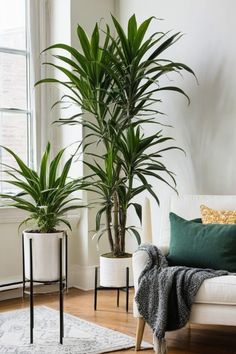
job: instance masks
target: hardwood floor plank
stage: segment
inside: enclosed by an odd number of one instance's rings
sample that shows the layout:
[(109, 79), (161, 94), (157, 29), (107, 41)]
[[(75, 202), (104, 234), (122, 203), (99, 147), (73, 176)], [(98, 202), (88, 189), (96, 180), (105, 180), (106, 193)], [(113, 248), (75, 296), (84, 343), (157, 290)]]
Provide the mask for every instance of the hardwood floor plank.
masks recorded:
[[(121, 292), (120, 296), (120, 307), (116, 308), (116, 295), (115, 291), (100, 291), (98, 295), (98, 302), (97, 311), (93, 311), (93, 292), (85, 292), (75, 289), (70, 289), (67, 295), (65, 295), (64, 310), (66, 312), (84, 319), (101, 325), (127, 334), (131, 336), (135, 337), (136, 327), (136, 320), (132, 315), (132, 296), (130, 296), (130, 310), (128, 315), (125, 311), (125, 294)], [(192, 326), (176, 331), (167, 333), (167, 343), (169, 350), (168, 354), (236, 354), (236, 327), (206, 326), (190, 325)], [(8, 311), (22, 308), (29, 307), (29, 299), (15, 299), (0, 302), (0, 311)], [(55, 309), (59, 307), (58, 295), (54, 293), (49, 295), (37, 295), (35, 298), (35, 305), (45, 305)], [(144, 340), (152, 343), (152, 334), (150, 328), (146, 325), (144, 335)], [(134, 349), (115, 352), (118, 354), (135, 353)], [(146, 350), (142, 353), (154, 353), (154, 350)]]

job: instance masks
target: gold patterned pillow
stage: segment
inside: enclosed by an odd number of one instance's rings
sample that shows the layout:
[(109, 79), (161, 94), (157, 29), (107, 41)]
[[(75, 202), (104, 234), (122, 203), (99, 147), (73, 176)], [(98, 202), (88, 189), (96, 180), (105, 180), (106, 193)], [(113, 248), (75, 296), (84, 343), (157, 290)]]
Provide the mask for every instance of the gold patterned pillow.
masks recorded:
[(204, 205), (201, 205), (200, 207), (202, 219), (202, 223), (205, 224), (210, 224), (214, 223), (221, 224), (235, 224), (236, 222), (236, 210), (215, 210), (208, 207)]

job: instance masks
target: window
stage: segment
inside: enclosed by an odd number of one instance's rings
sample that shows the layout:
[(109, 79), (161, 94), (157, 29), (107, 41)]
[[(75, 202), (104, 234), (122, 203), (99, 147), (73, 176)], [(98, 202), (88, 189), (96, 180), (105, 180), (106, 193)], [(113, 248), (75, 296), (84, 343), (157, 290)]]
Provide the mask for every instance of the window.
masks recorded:
[[(30, 89), (30, 65), (29, 34), (29, 15), (29, 4), (28, 0), (1, 0), (0, 3), (0, 145), (7, 146), (15, 152), (30, 166), (33, 166), (33, 155), (32, 132), (33, 120), (31, 108)], [(13, 161), (7, 152), (2, 149), (0, 151), (0, 162), (12, 165)], [(7, 182), (0, 184), (0, 192), (9, 191), (15, 192)], [(5, 179), (4, 172), (1, 172), (1, 179)]]

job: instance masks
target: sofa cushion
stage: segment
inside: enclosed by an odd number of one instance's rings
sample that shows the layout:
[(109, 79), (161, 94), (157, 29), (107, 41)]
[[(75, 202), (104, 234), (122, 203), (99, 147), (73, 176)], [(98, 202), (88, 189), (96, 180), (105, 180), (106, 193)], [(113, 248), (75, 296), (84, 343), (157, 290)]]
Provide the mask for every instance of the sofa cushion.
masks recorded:
[(197, 217), (201, 217), (200, 208), (201, 204), (207, 205), (216, 210), (224, 209), (225, 210), (236, 210), (236, 195), (175, 195), (175, 194), (170, 197), (172, 198), (167, 197), (163, 200), (161, 204), (160, 213), (156, 214), (153, 220), (153, 226), (156, 231), (153, 238), (155, 243), (159, 246), (169, 246), (170, 242), (170, 229), (169, 212), (173, 212), (178, 215), (188, 220), (193, 219)]
[(213, 304), (232, 305), (236, 305), (236, 275), (230, 275), (226, 276), (222, 276), (204, 280), (204, 281), (199, 289), (195, 298), (194, 303), (204, 303)]
[(200, 207), (202, 219), (202, 223), (205, 224), (219, 223), (220, 224), (235, 224), (236, 222), (236, 210), (218, 210), (212, 209), (204, 205), (201, 205)]
[(236, 225), (208, 224), (204, 225), (198, 222), (186, 220), (173, 213), (170, 213), (171, 235), (170, 247), (169, 254), (167, 258), (169, 263), (171, 266), (178, 265), (201, 268), (206, 268), (227, 270), (231, 272), (236, 272)]

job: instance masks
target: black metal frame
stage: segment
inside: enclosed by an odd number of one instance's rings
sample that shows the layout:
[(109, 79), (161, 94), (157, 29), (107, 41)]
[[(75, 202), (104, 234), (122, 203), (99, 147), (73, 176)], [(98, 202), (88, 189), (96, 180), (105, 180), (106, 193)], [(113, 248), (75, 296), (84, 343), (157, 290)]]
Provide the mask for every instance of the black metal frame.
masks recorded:
[(98, 268), (100, 267), (96, 267), (95, 270), (95, 275), (94, 294), (94, 309), (96, 312), (97, 308), (97, 295), (98, 291), (103, 290), (117, 290), (117, 307), (119, 307), (120, 301), (120, 291), (125, 291), (126, 293), (126, 311), (128, 314), (129, 306), (129, 289), (133, 287), (129, 285), (129, 267), (126, 268), (126, 286), (124, 287), (110, 287), (98, 286)]
[(63, 299), (64, 290), (68, 291), (68, 236), (66, 232), (64, 232), (65, 240), (65, 277), (63, 277), (63, 238), (60, 238), (59, 251), (59, 279), (54, 281), (46, 282), (48, 281), (35, 281), (33, 278), (33, 257), (32, 242), (32, 238), (29, 239), (30, 253), (30, 279), (27, 279), (25, 275), (25, 269), (24, 246), (24, 235), (22, 232), (22, 248), (23, 270), (23, 298), (26, 293), (27, 295), (26, 288), (26, 283), (29, 282), (30, 284), (29, 299), (30, 297), (30, 344), (33, 344), (34, 315), (34, 283), (38, 283), (46, 285), (57, 283), (59, 284), (59, 325), (60, 329), (59, 334), (60, 340), (60, 344), (63, 344), (64, 330), (64, 297)]

